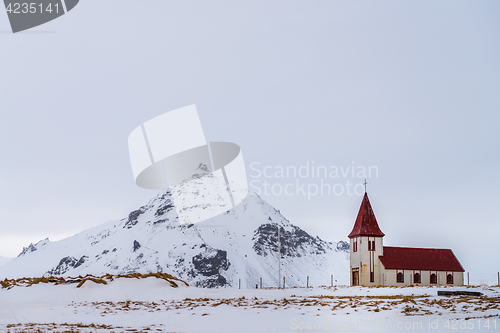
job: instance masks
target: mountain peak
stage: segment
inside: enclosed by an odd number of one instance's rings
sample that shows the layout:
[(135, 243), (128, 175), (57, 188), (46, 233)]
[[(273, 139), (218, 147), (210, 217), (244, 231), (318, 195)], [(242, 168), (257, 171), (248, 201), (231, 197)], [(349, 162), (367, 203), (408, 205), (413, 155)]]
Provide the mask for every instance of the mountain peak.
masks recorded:
[(211, 173), (208, 167), (205, 163), (200, 163), (199, 165), (194, 171), (191, 177), (192, 178), (185, 179), (188, 180), (200, 178), (206, 175)]
[(27, 247), (23, 247), (23, 249), (19, 255), (17, 256), (19, 257), (38, 250), (40, 248), (46, 245), (50, 242), (48, 237), (43, 240), (41, 240), (35, 244), (31, 243)]

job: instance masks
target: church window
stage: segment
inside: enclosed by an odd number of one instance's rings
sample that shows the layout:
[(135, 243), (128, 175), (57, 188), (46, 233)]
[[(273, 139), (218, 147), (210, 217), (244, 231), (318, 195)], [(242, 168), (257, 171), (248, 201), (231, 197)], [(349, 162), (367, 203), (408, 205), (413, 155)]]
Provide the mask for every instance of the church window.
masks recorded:
[(398, 274), (397, 272), (397, 282), (400, 283), (404, 283), (404, 277), (403, 273), (399, 272)]
[(447, 284), (453, 284), (453, 276), (452, 274), (448, 274), (447, 277)]
[(437, 275), (433, 273), (430, 276), (430, 283), (432, 284), (436, 284), (437, 282)]
[(369, 239), (368, 244), (368, 250), (371, 251), (375, 251), (375, 241), (370, 241)]
[(374, 282), (374, 272), (370, 272), (370, 282)]
[(357, 238), (354, 238), (353, 241), (353, 252), (357, 252)]
[(421, 283), (421, 277), (420, 273), (415, 273), (414, 276), (414, 283)]

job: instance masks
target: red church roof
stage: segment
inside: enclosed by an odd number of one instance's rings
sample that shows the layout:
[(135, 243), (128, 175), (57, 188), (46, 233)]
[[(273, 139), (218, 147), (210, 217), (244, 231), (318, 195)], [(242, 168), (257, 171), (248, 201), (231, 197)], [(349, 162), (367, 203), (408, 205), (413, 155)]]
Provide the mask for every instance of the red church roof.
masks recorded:
[(353, 229), (348, 237), (351, 238), (359, 236), (384, 236), (384, 233), (380, 229), (371, 206), (366, 192), (364, 197), (357, 216)]
[(395, 247), (389, 247), (383, 246), (383, 256), (378, 256), (386, 269), (426, 270), (437, 271), (455, 271), (464, 272), (463, 267), (450, 249), (415, 248)]

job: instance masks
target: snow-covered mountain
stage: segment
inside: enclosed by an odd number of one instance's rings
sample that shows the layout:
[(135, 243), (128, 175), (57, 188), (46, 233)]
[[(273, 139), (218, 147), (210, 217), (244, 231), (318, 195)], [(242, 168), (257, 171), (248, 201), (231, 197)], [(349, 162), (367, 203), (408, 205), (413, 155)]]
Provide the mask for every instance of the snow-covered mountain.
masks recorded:
[[(196, 224), (180, 224), (175, 210), (192, 210), (194, 214), (201, 204), (204, 209), (210, 210), (221, 204), (219, 192), (226, 189), (212, 188), (218, 183), (212, 173), (201, 177), (196, 174), (192, 180), (177, 185), (160, 193), (147, 204), (130, 213), (127, 218), (117, 221), (111, 221), (56, 242), (46, 239), (24, 248), (17, 258), (0, 267), (0, 278), (32, 277), (53, 275), (58, 276), (121, 274), (136, 272), (144, 273), (160, 271), (177, 276), (189, 283), (207, 287), (222, 286), (238, 286), (240, 278), (242, 288), (254, 288), (262, 277), (265, 286), (278, 286), (278, 226), (280, 230), (281, 248), (281, 276), (286, 278), (287, 285), (305, 285), (306, 276), (317, 277), (328, 277), (332, 274), (345, 275), (349, 269), (348, 254), (348, 243), (341, 241), (337, 243), (326, 242), (317, 237), (313, 237), (298, 227), (293, 225), (275, 209), (255, 194), (249, 194), (241, 204), (223, 214)], [(173, 208), (173, 196), (182, 199), (182, 207)], [(202, 196), (204, 201), (195, 203), (191, 200), (195, 196)]]
[(0, 267), (8, 263), (8, 262), (12, 260), (12, 258), (7, 258), (0, 256)]

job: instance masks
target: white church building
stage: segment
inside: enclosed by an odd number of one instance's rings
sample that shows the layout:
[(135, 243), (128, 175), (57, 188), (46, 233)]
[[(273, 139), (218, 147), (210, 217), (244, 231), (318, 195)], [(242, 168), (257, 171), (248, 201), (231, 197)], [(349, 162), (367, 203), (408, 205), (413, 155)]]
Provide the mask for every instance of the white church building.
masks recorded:
[(353, 228), (349, 235), (350, 241), (350, 276), (351, 286), (392, 286), (415, 285), (463, 285), (463, 267), (450, 249), (395, 247), (383, 246), (383, 240), (384, 234), (379, 227), (366, 192), (365, 194)]

